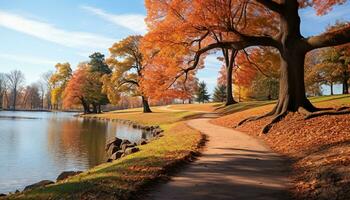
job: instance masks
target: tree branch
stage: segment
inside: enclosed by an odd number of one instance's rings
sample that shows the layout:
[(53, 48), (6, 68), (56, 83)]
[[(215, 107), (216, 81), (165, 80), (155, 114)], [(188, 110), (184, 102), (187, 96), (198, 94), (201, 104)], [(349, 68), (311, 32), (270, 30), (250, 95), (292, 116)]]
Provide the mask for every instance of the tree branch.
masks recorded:
[(280, 43), (272, 38), (271, 37), (257, 36), (243, 36), (244, 40), (240, 41), (226, 41), (218, 42), (207, 45), (207, 46), (200, 49), (196, 52), (195, 57), (191, 62), (193, 62), (192, 66), (183, 70), (186, 72), (193, 70), (196, 68), (200, 60), (201, 55), (211, 50), (219, 48), (241, 50), (251, 46), (271, 46), (280, 49)]
[(269, 9), (275, 12), (280, 14), (282, 11), (283, 7), (284, 6), (280, 4), (271, 0), (255, 0), (259, 3), (263, 5)]
[(314, 49), (325, 47), (335, 46), (343, 44), (348, 43), (350, 42), (350, 22), (348, 25), (343, 28), (340, 29), (335, 31), (322, 34), (317, 36), (313, 36), (305, 39), (307, 46), (307, 51), (310, 51)]

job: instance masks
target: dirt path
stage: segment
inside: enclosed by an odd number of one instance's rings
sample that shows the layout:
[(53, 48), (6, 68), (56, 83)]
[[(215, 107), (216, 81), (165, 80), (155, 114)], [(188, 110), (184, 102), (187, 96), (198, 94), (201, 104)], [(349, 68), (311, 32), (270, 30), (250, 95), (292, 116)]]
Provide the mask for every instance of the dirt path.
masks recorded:
[(188, 121), (188, 125), (200, 131), (208, 136), (208, 141), (202, 155), (198, 159), (187, 167), (165, 184), (160, 186), (149, 194), (149, 199), (160, 200), (202, 200), (225, 199), (250, 200), (259, 200), (288, 199), (288, 193), (289, 181), (287, 177), (287, 172), (284, 161), (281, 157), (267, 148), (259, 141), (243, 133), (209, 123), (209, 118), (202, 118)]

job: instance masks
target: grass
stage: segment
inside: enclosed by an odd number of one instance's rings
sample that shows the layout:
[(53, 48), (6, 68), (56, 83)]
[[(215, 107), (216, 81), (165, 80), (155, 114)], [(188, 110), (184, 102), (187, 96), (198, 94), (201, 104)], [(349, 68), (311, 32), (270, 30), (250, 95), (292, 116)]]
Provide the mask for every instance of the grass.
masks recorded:
[(106, 163), (89, 170), (84, 173), (64, 181), (46, 187), (25, 192), (9, 196), (8, 199), (92, 199), (127, 199), (132, 195), (139, 195), (137, 193), (156, 180), (167, 176), (167, 172), (192, 156), (194, 152), (197, 152), (203, 137), (199, 132), (188, 127), (184, 122), (184, 118), (195, 114), (190, 111), (185, 111), (173, 112), (161, 110), (160, 108), (153, 108), (154, 113), (141, 113), (139, 109), (133, 109), (108, 113), (99, 115), (99, 117), (124, 119), (131, 120), (147, 125), (159, 125), (164, 131), (164, 136), (146, 145), (141, 146), (139, 152), (125, 157), (110, 163)]

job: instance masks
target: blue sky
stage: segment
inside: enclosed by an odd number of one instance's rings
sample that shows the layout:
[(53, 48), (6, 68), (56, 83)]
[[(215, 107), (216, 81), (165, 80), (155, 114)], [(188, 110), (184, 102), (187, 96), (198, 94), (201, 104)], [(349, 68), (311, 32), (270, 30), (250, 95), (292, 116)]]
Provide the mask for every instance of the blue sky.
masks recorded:
[[(94, 52), (98, 51), (108, 54), (108, 48), (115, 42), (131, 34), (145, 34), (146, 28), (143, 19), (146, 14), (143, 0), (130, 0), (126, 1), (118, 0), (62, 0), (58, 1), (38, 0), (33, 0), (29, 1), (25, 0), (0, 0), (0, 72), (8, 72), (15, 69), (19, 69), (25, 73), (27, 84), (37, 81), (42, 73), (53, 69), (56, 62), (70, 62), (73, 68), (80, 62), (88, 59), (88, 55)], [(326, 26), (333, 23), (337, 20), (350, 20), (350, 2), (344, 5), (338, 6), (330, 14), (320, 17), (315, 15), (315, 12), (311, 9), (305, 9), (300, 11), (302, 22), (302, 32), (304, 36), (308, 36), (318, 34), (324, 31)], [(216, 83), (216, 79), (221, 63), (216, 60), (216, 56), (211, 56), (206, 59), (206, 68), (199, 72), (198, 77), (208, 83), (209, 89), (211, 92)]]

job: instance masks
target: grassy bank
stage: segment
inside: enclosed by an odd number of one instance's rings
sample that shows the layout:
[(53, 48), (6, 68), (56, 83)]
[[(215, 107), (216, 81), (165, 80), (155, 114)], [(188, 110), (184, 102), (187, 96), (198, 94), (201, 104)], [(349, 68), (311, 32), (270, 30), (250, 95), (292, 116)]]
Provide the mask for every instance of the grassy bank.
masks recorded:
[(178, 164), (190, 158), (194, 152), (197, 152), (203, 136), (197, 131), (190, 128), (184, 123), (183, 119), (194, 114), (193, 112), (187, 111), (172, 112), (154, 108), (154, 113), (145, 114), (136, 109), (114, 112), (98, 115), (100, 117), (115, 119), (114, 118), (132, 120), (145, 125), (159, 125), (165, 131), (163, 137), (148, 144), (140, 147), (140, 152), (133, 154), (110, 163), (103, 164), (92, 169), (84, 173), (62, 182), (47, 186), (47, 187), (13, 195), (8, 197), (10, 199), (104, 199), (128, 199), (131, 195), (136, 196), (149, 184), (158, 179), (166, 178), (168, 171), (173, 169)]
[[(350, 199), (350, 115), (326, 116), (305, 120), (302, 114), (295, 113), (287, 115), (287, 117), (273, 127), (267, 135), (260, 135), (261, 128), (272, 119), (267, 118), (252, 122), (246, 123), (237, 130), (250, 134), (263, 140), (274, 150), (290, 158), (292, 162), (293, 172), (294, 193), (296, 194), (297, 199), (318, 200), (322, 200), (337, 199), (341, 200)], [(235, 113), (213, 120), (213, 123), (231, 128), (236, 125), (239, 121), (247, 117), (261, 114), (270, 111), (274, 104), (261, 106)], [(332, 107), (350, 106), (350, 95), (338, 95), (336, 96), (330, 96), (311, 98), (311, 101), (318, 107)], [(231, 109), (236, 109), (241, 105), (236, 105)]]

